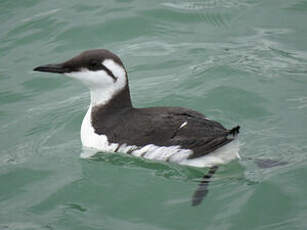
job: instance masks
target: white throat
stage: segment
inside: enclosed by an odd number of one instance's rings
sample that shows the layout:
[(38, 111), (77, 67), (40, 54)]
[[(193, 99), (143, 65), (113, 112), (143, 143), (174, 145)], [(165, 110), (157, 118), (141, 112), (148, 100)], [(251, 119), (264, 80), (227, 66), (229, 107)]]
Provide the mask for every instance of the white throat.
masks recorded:
[(116, 78), (116, 81), (110, 76), (108, 74), (105, 70), (91, 71), (87, 69), (82, 69), (82, 71), (76, 72), (67, 73), (66, 75), (73, 78), (77, 78), (89, 87), (91, 96), (91, 106), (102, 105), (106, 104), (114, 95), (126, 86), (127, 82), (126, 72), (124, 68), (120, 65), (115, 62), (111, 59), (107, 59), (102, 62), (103, 65), (111, 71)]

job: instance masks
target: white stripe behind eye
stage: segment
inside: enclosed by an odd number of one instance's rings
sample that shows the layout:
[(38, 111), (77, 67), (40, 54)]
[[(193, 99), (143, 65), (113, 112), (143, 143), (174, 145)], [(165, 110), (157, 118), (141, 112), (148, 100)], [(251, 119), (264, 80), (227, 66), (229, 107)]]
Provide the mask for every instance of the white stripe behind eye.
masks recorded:
[(123, 81), (124, 79), (125, 81), (125, 70), (118, 64), (112, 60), (111, 59), (107, 59), (103, 61), (102, 64), (112, 72), (114, 76), (118, 78), (118, 79)]

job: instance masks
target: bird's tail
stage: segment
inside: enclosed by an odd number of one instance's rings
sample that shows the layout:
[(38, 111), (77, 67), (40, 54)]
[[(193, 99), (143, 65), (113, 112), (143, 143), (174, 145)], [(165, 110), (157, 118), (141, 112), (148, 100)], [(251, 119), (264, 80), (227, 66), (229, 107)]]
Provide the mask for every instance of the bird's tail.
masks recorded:
[(232, 135), (234, 137), (238, 135), (240, 130), (240, 126), (237, 126), (228, 131), (228, 135)]

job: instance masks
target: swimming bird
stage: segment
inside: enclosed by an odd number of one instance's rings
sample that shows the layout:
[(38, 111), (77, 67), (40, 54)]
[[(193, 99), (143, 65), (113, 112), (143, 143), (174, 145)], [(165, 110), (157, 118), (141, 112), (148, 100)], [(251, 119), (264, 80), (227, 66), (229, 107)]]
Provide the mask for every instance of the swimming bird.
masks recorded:
[(62, 63), (37, 66), (34, 71), (48, 72), (62, 74), (79, 80), (89, 87), (91, 100), (89, 107), (81, 126), (81, 139), (83, 146), (105, 152), (119, 152), (149, 159), (160, 160), (198, 167), (213, 166), (220, 163), (226, 163), (238, 156), (238, 145), (229, 146), (236, 139), (240, 126), (235, 127), (231, 129), (227, 129), (217, 122), (209, 119), (199, 112), (180, 107), (165, 107), (137, 108), (132, 105), (126, 68), (118, 56), (104, 48), (86, 51)]

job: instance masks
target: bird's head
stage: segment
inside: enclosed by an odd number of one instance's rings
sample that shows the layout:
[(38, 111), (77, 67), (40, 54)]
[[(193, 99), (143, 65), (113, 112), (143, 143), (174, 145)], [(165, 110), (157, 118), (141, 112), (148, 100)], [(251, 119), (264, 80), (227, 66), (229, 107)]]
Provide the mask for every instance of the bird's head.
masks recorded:
[(91, 91), (91, 103), (94, 105), (100, 104), (104, 104), (110, 100), (114, 95), (122, 90), (128, 86), (128, 82), (127, 75), (125, 68), (119, 57), (107, 50), (103, 49), (97, 49), (95, 50), (90, 50), (83, 52), (69, 60), (62, 63), (42, 65), (37, 67), (32, 70), (36, 71), (63, 74), (69, 77), (74, 78), (79, 80), (89, 87)]

